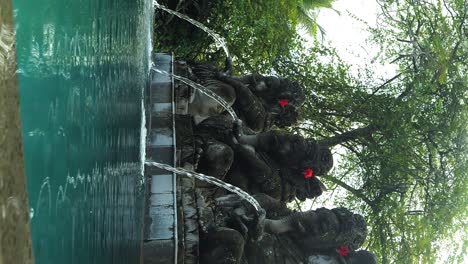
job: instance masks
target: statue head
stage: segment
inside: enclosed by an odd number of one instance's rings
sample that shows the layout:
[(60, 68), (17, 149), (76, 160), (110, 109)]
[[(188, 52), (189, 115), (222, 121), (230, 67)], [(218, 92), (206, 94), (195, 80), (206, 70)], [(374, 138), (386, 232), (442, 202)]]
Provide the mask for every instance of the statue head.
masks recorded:
[(333, 212), (337, 217), (339, 219), (341, 232), (339, 234), (336, 239), (340, 244), (340, 246), (345, 246), (351, 250), (356, 250), (362, 245), (366, 238), (368, 233), (367, 229), (367, 225), (364, 219), (361, 215), (353, 213), (347, 209), (342, 207), (332, 209)]
[(329, 148), (321, 145), (313, 138), (305, 138), (299, 135), (277, 131), (271, 131), (259, 134), (259, 143), (257, 147), (258, 151), (265, 153), (278, 164), (282, 167), (294, 168), (299, 170), (309, 168), (313, 170), (313, 176), (320, 176), (326, 174), (333, 166), (333, 159), (332, 154)]
[(321, 208), (314, 211), (309, 211), (294, 217), (290, 216), (289, 224), (298, 226), (295, 228), (291, 228), (289, 234), (305, 252), (313, 252), (317, 250), (324, 250), (337, 249), (341, 247), (345, 247), (351, 251), (358, 249), (363, 243), (367, 236), (367, 226), (364, 219), (361, 215), (352, 213), (348, 209), (340, 207), (332, 209)]
[(252, 88), (252, 92), (262, 100), (265, 107), (271, 115), (273, 120), (272, 121), (275, 125), (281, 128), (290, 126), (298, 122), (299, 110), (305, 99), (303, 89), (298, 82), (289, 80), (288, 78), (282, 78), (271, 76), (261, 76), (257, 81), (256, 85)]
[(306, 144), (307, 146), (305, 150), (305, 154), (299, 166), (303, 171), (309, 168), (313, 171), (313, 176), (322, 176), (329, 172), (333, 166), (333, 156), (331, 151), (328, 147), (320, 145), (315, 139), (307, 139)]
[(262, 76), (260, 74), (256, 81), (256, 85), (251, 89), (253, 93), (264, 100), (267, 104), (278, 105), (278, 100), (284, 99), (288, 100), (288, 104), (296, 108), (300, 107), (304, 103), (305, 98), (302, 86), (296, 81), (293, 81), (287, 78), (284, 78), (272, 76)]
[(281, 178), (296, 188), (296, 197), (302, 200), (319, 196), (322, 192), (324, 185), (314, 176), (320, 176), (329, 172), (333, 165), (333, 159), (332, 154), (329, 148), (321, 145), (311, 138), (307, 139), (301, 136), (277, 131), (270, 131), (265, 133), (261, 133), (258, 137), (258, 142), (257, 151), (264, 153), (279, 167)]
[(316, 177), (311, 177), (313, 178), (305, 179), (303, 181), (303, 185), (301, 186), (294, 186), (296, 187), (295, 194), (295, 198), (296, 198), (301, 201), (305, 201), (307, 199), (312, 199), (317, 197), (321, 195), (326, 189), (325, 185)]
[[(297, 108), (293, 106), (289, 105), (286, 105), (286, 106), (279, 109), (274, 113), (273, 114), (273, 119), (272, 121), (274, 125), (280, 128), (289, 127), (297, 123), (299, 119), (299, 113)], [(275, 108), (277, 108), (276, 105)]]
[[(310, 255), (308, 258), (308, 264), (344, 264), (342, 263), (351, 264), (377, 264), (376, 256), (372, 253), (368, 251), (364, 250), (360, 250), (358, 251), (351, 251), (348, 255), (343, 257), (338, 255), (334, 253), (328, 254), (327, 253)], [(345, 262), (341, 261), (342, 258)]]
[(313, 140), (308, 140), (310, 147), (307, 155), (307, 159), (303, 160), (299, 169), (290, 169), (293, 173), (288, 175), (289, 180), (294, 182), (297, 189), (296, 195), (300, 200), (304, 200), (307, 198), (314, 198), (320, 196), (325, 189), (326, 191), (324, 184), (315, 176), (322, 176), (329, 172), (333, 165), (333, 159), (331, 151), (327, 148), (319, 145)]

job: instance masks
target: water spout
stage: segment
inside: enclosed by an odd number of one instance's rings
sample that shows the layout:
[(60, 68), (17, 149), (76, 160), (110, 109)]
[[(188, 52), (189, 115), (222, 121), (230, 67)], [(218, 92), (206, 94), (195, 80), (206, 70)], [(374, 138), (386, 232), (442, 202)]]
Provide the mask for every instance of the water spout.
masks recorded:
[(152, 70), (159, 73), (164, 74), (164, 75), (173, 77), (173, 78), (182, 82), (198, 90), (209, 97), (216, 101), (222, 106), (226, 109), (226, 111), (230, 114), (234, 121), (238, 121), (238, 116), (232, 108), (225, 100), (209, 89), (189, 79), (157, 69), (156, 67), (152, 67)]
[(192, 24), (201, 29), (211, 36), (215, 41), (216, 46), (223, 49), (227, 57), (230, 58), (230, 57), (226, 42), (223, 38), (216, 33), (211, 30), (201, 23), (193, 19), (192, 19), (185, 15), (161, 5), (155, 0), (153, 3), (154, 3), (155, 8), (157, 8), (163, 10), (168, 13), (172, 14), (178, 17), (187, 21)]
[(157, 167), (174, 173), (184, 175), (190, 177), (196, 178), (203, 181), (210, 183), (234, 193), (235, 193), (248, 202), (253, 206), (258, 213), (261, 213), (262, 209), (258, 201), (246, 192), (239, 188), (223, 181), (217, 178), (188, 170), (181, 168), (175, 168), (169, 165), (156, 162), (152, 161), (145, 161), (145, 165)]

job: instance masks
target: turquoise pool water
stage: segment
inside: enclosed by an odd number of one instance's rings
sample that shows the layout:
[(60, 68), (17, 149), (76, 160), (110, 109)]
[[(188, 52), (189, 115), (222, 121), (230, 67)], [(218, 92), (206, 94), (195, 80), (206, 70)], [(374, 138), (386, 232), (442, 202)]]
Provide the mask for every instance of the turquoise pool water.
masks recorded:
[(141, 97), (148, 78), (152, 23), (152, 1), (146, 0), (127, 1), (123, 0), (14, 0), (15, 24), (17, 35), (17, 58), (19, 75), (22, 127), (31, 221), (34, 259), (37, 264), (72, 263), (138, 263), (140, 255), (143, 208), (143, 179), (141, 174), (140, 151)]

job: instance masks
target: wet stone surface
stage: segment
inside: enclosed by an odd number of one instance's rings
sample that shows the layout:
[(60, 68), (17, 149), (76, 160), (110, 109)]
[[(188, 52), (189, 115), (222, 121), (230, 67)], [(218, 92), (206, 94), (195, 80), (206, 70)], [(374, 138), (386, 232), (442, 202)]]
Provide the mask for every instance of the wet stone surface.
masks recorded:
[[(177, 241), (176, 229), (177, 225), (176, 202), (176, 194), (175, 187), (176, 176), (170, 172), (151, 166), (145, 166), (145, 179), (147, 187), (146, 196), (145, 219), (143, 257), (143, 263), (147, 264), (160, 263), (172, 263), (175, 259), (175, 245)], [(173, 86), (172, 79), (167, 75), (152, 71), (150, 76), (149, 101), (147, 108), (149, 108), (149, 113), (148, 136), (146, 142), (146, 159), (174, 166), (175, 160), (175, 138), (173, 110)], [(152, 56), (152, 66), (167, 72), (172, 72), (172, 57), (168, 54), (159, 53)]]
[(26, 189), (26, 179), (24, 173), (23, 157), (19, 108), (19, 94), (17, 77), (15, 73), (16, 69), (13, 28), (13, 15), (12, 2), (9, 0), (0, 0), (0, 44), (0, 86), (0, 165), (0, 264), (18, 263), (27, 264), (32, 263), (32, 253), (30, 235), (29, 216), (29, 212)]

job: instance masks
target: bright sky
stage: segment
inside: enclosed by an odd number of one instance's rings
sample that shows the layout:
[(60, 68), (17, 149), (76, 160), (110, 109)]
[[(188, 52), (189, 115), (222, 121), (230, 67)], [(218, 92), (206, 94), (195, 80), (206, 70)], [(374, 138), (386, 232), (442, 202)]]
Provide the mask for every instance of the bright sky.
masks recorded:
[[(397, 65), (384, 65), (377, 63), (371, 63), (373, 57), (377, 54), (379, 47), (373, 46), (366, 41), (370, 34), (366, 31), (367, 26), (362, 22), (354, 19), (351, 14), (368, 23), (369, 26), (375, 26), (379, 9), (377, 2), (373, 0), (337, 0), (333, 3), (333, 7), (336, 11), (329, 9), (321, 9), (317, 19), (318, 24), (325, 30), (325, 41), (337, 50), (338, 55), (347, 63), (352, 65), (352, 74), (357, 73), (357, 70), (366, 67), (375, 73), (374, 79), (381, 80), (382, 83), (396, 74), (397, 69)], [(346, 195), (346, 191), (341, 188), (334, 190), (330, 190), (326, 192), (313, 203), (310, 201), (306, 202), (303, 209), (307, 210), (322, 207), (326, 207), (331, 208), (335, 207), (335, 199), (340, 199)], [(461, 251), (461, 244), (448, 240), (444, 240), (434, 246), (447, 249), (454, 247)], [(437, 263), (447, 263), (449, 250), (441, 250)], [(335, 164), (339, 163), (343, 150), (341, 149), (334, 149)], [(454, 235), (456, 240), (462, 241), (463, 232), (461, 230)], [(334, 199), (330, 199), (333, 195)]]
[(372, 58), (377, 54), (379, 48), (366, 43), (366, 39), (371, 35), (367, 31), (367, 27), (364, 23), (352, 18), (351, 14), (366, 22), (371, 26), (375, 26), (379, 7), (376, 1), (362, 0), (356, 0), (352, 1), (346, 0), (338, 0), (333, 3), (333, 7), (336, 11), (329, 9), (321, 9), (317, 18), (318, 23), (325, 31), (325, 41), (330, 42), (332, 47), (336, 48), (339, 55), (344, 61), (356, 67), (353, 73), (357, 73), (357, 68), (362, 68), (366, 67), (376, 73), (375, 79), (389, 79), (395, 75), (396, 69), (396, 65), (383, 65), (376, 63), (371, 63)]
[[(347, 63), (351, 65), (351, 73), (356, 76), (359, 70), (364, 68), (371, 69), (375, 74), (374, 79), (378, 83), (382, 83), (394, 76), (396, 71), (396, 65), (384, 65), (377, 63), (370, 63), (377, 53), (379, 48), (370, 44), (366, 40), (371, 36), (367, 30), (367, 26), (364, 22), (356, 20), (353, 16), (357, 17), (366, 22), (370, 26), (375, 26), (377, 14), (379, 10), (379, 6), (375, 1), (363, 0), (336, 0), (333, 4), (333, 9), (320, 9), (317, 19), (318, 24), (325, 30), (324, 41), (327, 45), (336, 48), (338, 55)], [(307, 200), (303, 208), (307, 210), (322, 207), (332, 208), (337, 206), (335, 201), (343, 199), (346, 195), (346, 191), (342, 188), (327, 191), (313, 203)], [(340, 164), (340, 155), (347, 155), (342, 147), (338, 146), (333, 149), (335, 165), (333, 169), (337, 169), (337, 164)], [(312, 40), (312, 38), (306, 36), (306, 39)], [(305, 34), (302, 29), (299, 32)]]

